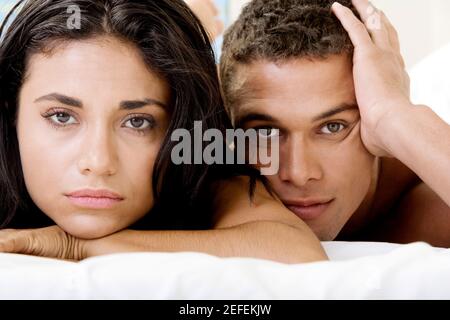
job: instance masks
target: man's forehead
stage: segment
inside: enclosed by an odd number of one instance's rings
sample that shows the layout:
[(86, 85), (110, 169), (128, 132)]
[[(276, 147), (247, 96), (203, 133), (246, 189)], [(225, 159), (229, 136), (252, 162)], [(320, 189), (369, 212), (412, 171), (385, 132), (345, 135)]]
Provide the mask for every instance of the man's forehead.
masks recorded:
[(265, 92), (264, 88), (266, 80), (262, 75), (259, 68), (259, 62), (253, 62), (249, 64), (238, 64), (235, 74), (233, 78), (232, 89), (233, 95), (241, 99), (246, 98), (251, 98), (259, 95)]
[(271, 61), (263, 59), (259, 59), (245, 64), (237, 64), (235, 75), (233, 80), (235, 89), (238, 90), (245, 90), (254, 92), (266, 89), (268, 83), (272, 82), (276, 82), (277, 78), (280, 78), (280, 70), (283, 66), (282, 62)]
[(345, 56), (334, 56), (326, 59), (290, 58), (285, 60), (275, 61), (261, 59), (245, 64), (237, 64), (232, 86), (234, 94), (242, 100), (247, 97), (254, 98), (278, 96), (282, 96), (286, 98), (300, 94), (305, 97), (312, 95), (328, 95), (337, 91), (353, 91), (353, 83), (352, 68), (351, 64)]
[(286, 125), (300, 121), (317, 121), (344, 111), (357, 111), (356, 98), (351, 90), (346, 90), (327, 95), (319, 94), (308, 94), (310, 95), (298, 94), (292, 90), (282, 93), (271, 90), (266, 90), (262, 85), (255, 90), (255, 86), (249, 85), (244, 85), (240, 92), (240, 97), (236, 100), (231, 112), (233, 124), (237, 125), (242, 124), (243, 120), (253, 120), (258, 119)]
[(266, 104), (280, 103), (289, 104), (294, 103), (305, 106), (329, 105), (354, 102), (354, 89), (351, 68), (340, 56), (322, 61), (308, 60), (303, 58), (287, 60), (280, 62), (261, 60), (246, 64), (239, 64), (236, 69), (232, 92), (234, 113), (251, 108), (264, 108)]

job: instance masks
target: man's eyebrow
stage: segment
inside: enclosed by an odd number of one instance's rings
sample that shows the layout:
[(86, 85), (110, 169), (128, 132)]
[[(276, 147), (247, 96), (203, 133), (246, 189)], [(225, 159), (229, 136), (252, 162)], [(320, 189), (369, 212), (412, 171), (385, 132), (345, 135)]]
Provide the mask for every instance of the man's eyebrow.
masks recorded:
[(241, 116), (238, 115), (235, 120), (235, 127), (238, 128), (242, 128), (245, 123), (252, 121), (262, 121), (273, 122), (277, 122), (277, 120), (271, 116), (265, 114), (253, 112), (245, 114)]
[(357, 105), (355, 104), (348, 104), (344, 103), (336, 107), (317, 116), (313, 118), (313, 121), (316, 121), (325, 119), (345, 111), (359, 109)]
[[(52, 94), (45, 95), (35, 100), (35, 102), (46, 101), (44, 100), (51, 101), (56, 101), (66, 105), (78, 108), (83, 108), (83, 103), (79, 99), (61, 94), (57, 93), (50, 93)], [(167, 106), (163, 103), (154, 99), (148, 99), (140, 100), (121, 101), (119, 108), (123, 110), (132, 110), (136, 109), (141, 108), (148, 105), (157, 105), (163, 108), (167, 108)]]

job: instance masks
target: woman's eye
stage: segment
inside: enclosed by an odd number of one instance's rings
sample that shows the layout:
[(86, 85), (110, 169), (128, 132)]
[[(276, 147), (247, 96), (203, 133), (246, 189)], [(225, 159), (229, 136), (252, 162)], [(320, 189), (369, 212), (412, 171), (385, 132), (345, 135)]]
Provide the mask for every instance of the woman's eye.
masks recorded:
[(63, 112), (57, 112), (49, 117), (55, 124), (62, 125), (68, 125), (77, 123), (75, 118), (67, 113)]
[(154, 127), (154, 122), (149, 119), (144, 118), (140, 117), (133, 117), (125, 122), (125, 127), (138, 130), (145, 130), (150, 129)]
[(328, 134), (334, 134), (338, 133), (346, 128), (346, 127), (344, 124), (340, 123), (329, 123), (327, 124), (320, 129), (321, 133)]

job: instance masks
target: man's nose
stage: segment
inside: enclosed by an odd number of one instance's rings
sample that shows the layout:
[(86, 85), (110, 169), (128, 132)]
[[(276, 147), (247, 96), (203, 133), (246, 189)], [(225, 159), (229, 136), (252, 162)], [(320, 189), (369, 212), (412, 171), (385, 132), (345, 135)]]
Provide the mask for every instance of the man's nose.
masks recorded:
[(300, 136), (292, 136), (287, 142), (286, 146), (280, 146), (280, 155), (281, 153), (279, 176), (280, 180), (286, 183), (289, 183), (297, 187), (304, 187), (308, 182), (322, 179), (323, 174), (319, 159), (315, 156), (314, 151), (304, 137)]
[(90, 174), (100, 176), (110, 176), (115, 174), (117, 170), (117, 160), (118, 156), (112, 133), (105, 126), (101, 127), (97, 127), (87, 131), (86, 134), (83, 136), (80, 149), (80, 155), (78, 161), (78, 169), (83, 175)]

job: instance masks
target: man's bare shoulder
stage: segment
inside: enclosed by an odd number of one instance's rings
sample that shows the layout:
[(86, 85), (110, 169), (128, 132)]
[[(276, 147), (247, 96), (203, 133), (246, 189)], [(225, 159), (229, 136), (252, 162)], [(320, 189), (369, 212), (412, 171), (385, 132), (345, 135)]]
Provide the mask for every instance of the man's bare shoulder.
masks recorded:
[(398, 160), (391, 158), (381, 158), (377, 176), (377, 182), (373, 191), (369, 193), (365, 201), (365, 205), (360, 207), (355, 213), (349, 222), (346, 231), (347, 232), (342, 239), (349, 240), (358, 240), (362, 241), (373, 240), (373, 229), (391, 214), (396, 206), (398, 206), (402, 198), (416, 185), (421, 182), (415, 173)]
[(384, 216), (390, 214), (395, 207), (399, 204), (404, 195), (411, 191), (411, 189), (418, 185), (421, 181), (414, 172), (401, 162), (399, 160), (392, 158), (382, 158), (379, 173), (379, 178), (376, 191), (372, 201), (371, 209), (372, 215), (375, 218)]
[(372, 236), (374, 240), (381, 241), (399, 243), (409, 243), (419, 241), (423, 241), (435, 246), (448, 248), (450, 245), (450, 207), (429, 187), (424, 183), (419, 183), (403, 196), (396, 207), (385, 217), (379, 221), (377, 227), (373, 229)]
[(399, 161), (395, 159), (383, 159), (380, 172), (377, 190), (373, 199), (371, 210), (372, 221), (358, 234), (360, 239), (385, 242), (404, 243), (423, 241), (435, 246), (444, 247), (450, 247), (450, 207), (428, 186), (419, 179), (412, 171)]

